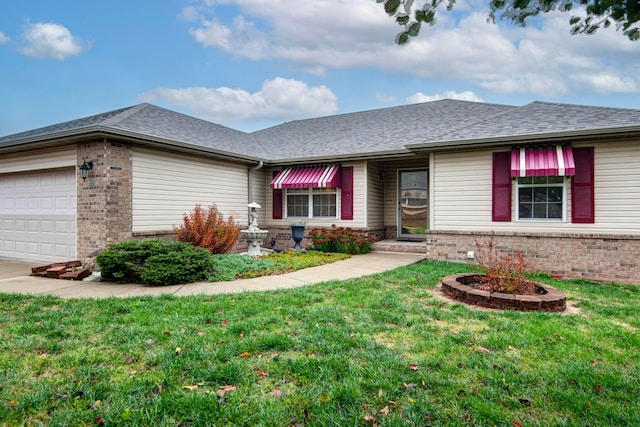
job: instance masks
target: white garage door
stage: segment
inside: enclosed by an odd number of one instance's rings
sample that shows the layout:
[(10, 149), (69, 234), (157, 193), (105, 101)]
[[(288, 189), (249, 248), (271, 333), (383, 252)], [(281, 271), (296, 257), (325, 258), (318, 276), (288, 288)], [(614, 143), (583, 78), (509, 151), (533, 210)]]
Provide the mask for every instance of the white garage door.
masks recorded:
[(0, 175), (0, 256), (27, 260), (52, 262), (73, 260), (76, 256), (76, 183), (75, 168), (50, 171), (36, 171), (32, 172)]

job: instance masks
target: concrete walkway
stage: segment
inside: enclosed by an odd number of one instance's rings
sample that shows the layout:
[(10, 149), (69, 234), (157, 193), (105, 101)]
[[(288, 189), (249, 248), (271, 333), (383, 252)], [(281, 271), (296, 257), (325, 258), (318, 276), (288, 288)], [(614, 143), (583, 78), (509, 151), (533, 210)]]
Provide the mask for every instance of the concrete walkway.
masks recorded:
[(41, 295), (54, 295), (66, 298), (95, 298), (149, 296), (168, 294), (179, 296), (238, 293), (248, 291), (263, 291), (298, 287), (331, 280), (343, 280), (377, 273), (418, 262), (424, 259), (425, 255), (417, 254), (378, 252), (371, 252), (367, 254), (353, 256), (348, 259), (325, 265), (309, 268), (286, 274), (225, 282), (199, 282), (182, 285), (152, 287), (135, 284), (118, 284), (96, 281), (74, 281), (43, 278), (30, 276), (31, 268), (39, 264), (28, 263), (4, 259), (0, 259), (0, 293), (17, 293)]

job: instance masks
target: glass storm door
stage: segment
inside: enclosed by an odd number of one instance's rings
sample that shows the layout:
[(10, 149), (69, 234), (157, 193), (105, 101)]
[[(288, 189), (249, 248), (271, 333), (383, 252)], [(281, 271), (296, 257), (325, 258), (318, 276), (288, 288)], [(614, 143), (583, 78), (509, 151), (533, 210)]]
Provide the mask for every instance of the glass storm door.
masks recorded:
[(398, 191), (398, 237), (403, 238), (423, 238), (426, 234), (428, 214), (428, 174), (426, 169), (418, 170), (402, 170), (398, 171), (398, 182), (399, 186)]

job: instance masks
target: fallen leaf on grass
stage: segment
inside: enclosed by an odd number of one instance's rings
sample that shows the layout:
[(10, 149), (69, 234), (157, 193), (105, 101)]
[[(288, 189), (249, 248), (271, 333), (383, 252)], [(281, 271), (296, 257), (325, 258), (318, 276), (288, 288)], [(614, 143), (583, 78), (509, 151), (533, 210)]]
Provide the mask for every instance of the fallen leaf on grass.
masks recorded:
[(413, 383), (408, 383), (410, 384), (404, 383), (403, 384), (403, 388), (405, 389), (409, 389), (416, 388), (417, 386), (417, 384)]
[(181, 349), (180, 347), (176, 347), (175, 352), (176, 355), (180, 355), (181, 353)]
[(217, 392), (218, 395), (222, 397), (223, 396), (227, 393), (230, 392), (236, 391), (237, 388), (235, 386), (227, 385), (225, 386), (220, 386)]
[(265, 378), (269, 377), (269, 373), (261, 369), (258, 369), (257, 371), (257, 375), (261, 378)]
[(104, 425), (105, 423), (105, 419), (101, 417), (99, 417), (94, 420), (95, 424), (100, 425)]
[(410, 364), (409, 366), (410, 370), (414, 371), (418, 371), (419, 369), (418, 365), (416, 364)]
[(492, 352), (488, 349), (484, 347), (480, 346), (477, 347), (478, 351), (485, 353), (490, 353)]
[(249, 357), (250, 354), (248, 352), (244, 352), (240, 354), (240, 357), (247, 358), (245, 357)]
[(364, 419), (365, 424), (374, 425), (375, 427), (376, 423), (376, 419), (374, 417), (370, 416), (365, 416)]
[(270, 395), (278, 398), (282, 396), (282, 391), (280, 389), (276, 389), (272, 391), (268, 394)]
[(198, 385), (196, 384), (192, 385), (185, 385), (184, 384), (183, 389), (188, 390), (194, 390), (198, 389)]
[(330, 400), (330, 398), (328, 394), (324, 393), (319, 397), (320, 402), (325, 403), (329, 402)]
[(389, 413), (390, 411), (388, 406), (386, 406), (377, 412), (380, 413), (378, 414), (385, 416), (389, 415)]
[(517, 427), (523, 427), (522, 424), (515, 420), (511, 422), (513, 423), (512, 424)]

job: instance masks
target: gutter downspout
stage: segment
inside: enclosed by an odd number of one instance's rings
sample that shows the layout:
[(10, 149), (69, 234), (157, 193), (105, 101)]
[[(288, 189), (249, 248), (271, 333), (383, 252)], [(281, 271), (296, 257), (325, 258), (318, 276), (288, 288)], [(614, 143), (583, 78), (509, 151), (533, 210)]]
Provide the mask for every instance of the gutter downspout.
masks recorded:
[(257, 165), (248, 169), (248, 197), (247, 204), (254, 202), (253, 198), (252, 173), (264, 167), (264, 163), (261, 159)]

